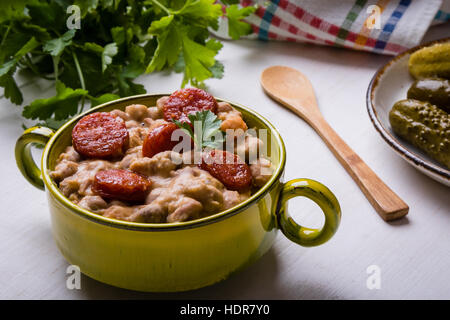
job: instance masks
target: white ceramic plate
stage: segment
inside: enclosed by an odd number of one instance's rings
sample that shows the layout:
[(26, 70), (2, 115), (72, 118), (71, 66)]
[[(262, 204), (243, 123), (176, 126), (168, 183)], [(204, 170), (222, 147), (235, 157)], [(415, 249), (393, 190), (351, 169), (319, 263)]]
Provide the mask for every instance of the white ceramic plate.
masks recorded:
[(450, 37), (428, 43), (408, 50), (398, 55), (377, 71), (369, 85), (366, 99), (368, 112), (371, 120), (376, 129), (387, 143), (404, 159), (419, 170), (434, 179), (450, 187), (450, 170), (434, 160), (422, 151), (395, 135), (389, 123), (389, 112), (396, 101), (406, 98), (408, 89), (414, 81), (408, 70), (408, 61), (411, 54), (420, 48), (434, 44), (434, 43), (450, 41)]

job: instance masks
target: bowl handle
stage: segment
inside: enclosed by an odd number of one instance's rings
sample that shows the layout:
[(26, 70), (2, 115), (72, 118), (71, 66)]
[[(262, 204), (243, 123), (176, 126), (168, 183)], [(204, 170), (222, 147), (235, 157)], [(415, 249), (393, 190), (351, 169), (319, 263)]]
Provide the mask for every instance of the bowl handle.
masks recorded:
[[(284, 235), (292, 241), (305, 247), (316, 246), (324, 243), (330, 239), (338, 229), (341, 217), (341, 213), (340, 206), (336, 198), (330, 190), (325, 186), (317, 181), (306, 179), (293, 179), (284, 184), (281, 190), (277, 208), (277, 213), (278, 225)], [(322, 210), (325, 217), (325, 223), (321, 229), (313, 229), (301, 226), (294, 221), (287, 211), (287, 200), (297, 196), (303, 196), (308, 198), (315, 202)]]
[(44, 184), (41, 171), (34, 161), (31, 154), (31, 144), (36, 144), (45, 146), (48, 141), (54, 133), (54, 131), (46, 127), (36, 126), (37, 127), (32, 127), (24, 131), (24, 132), (17, 141), (15, 147), (15, 155), (17, 166), (23, 175), (31, 184), (44, 191)]

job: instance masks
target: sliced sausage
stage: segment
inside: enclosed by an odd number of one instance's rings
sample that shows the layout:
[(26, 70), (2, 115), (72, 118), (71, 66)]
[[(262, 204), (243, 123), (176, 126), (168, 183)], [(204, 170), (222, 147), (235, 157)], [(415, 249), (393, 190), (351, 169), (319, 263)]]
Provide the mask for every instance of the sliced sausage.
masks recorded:
[(164, 151), (171, 150), (179, 141), (171, 141), (172, 133), (179, 127), (173, 123), (167, 123), (155, 128), (149, 132), (145, 139), (143, 144), (142, 151), (144, 157), (152, 157), (156, 154)]
[(200, 164), (200, 168), (209, 172), (214, 177), (220, 181), (227, 189), (240, 191), (244, 191), (250, 188), (252, 180), (251, 170), (248, 165), (244, 162), (235, 154), (225, 151), (216, 149), (205, 153), (203, 156), (202, 163)]
[(171, 150), (179, 143), (186, 143), (186, 145), (182, 145), (183, 151), (189, 151), (193, 146), (193, 142), (191, 138), (186, 134), (182, 132), (178, 139), (179, 140), (172, 141), (172, 136), (173, 132), (179, 128), (176, 124), (172, 123), (165, 123), (155, 128), (149, 132), (144, 141), (142, 151), (144, 157), (152, 157), (157, 154), (161, 152)]
[(218, 105), (217, 102), (213, 96), (203, 90), (196, 88), (185, 88), (187, 89), (182, 89), (175, 92), (165, 101), (163, 107), (164, 119), (168, 121), (175, 120), (190, 123), (188, 115), (200, 111), (210, 110), (212, 112), (216, 114)]
[(145, 177), (130, 171), (121, 169), (113, 169), (100, 171), (96, 175), (92, 187), (92, 191), (96, 194), (100, 195), (102, 198), (112, 200), (119, 200), (127, 202), (144, 202), (151, 186), (150, 180)]
[(72, 134), (72, 139), (73, 145), (76, 151), (85, 157), (90, 158), (97, 158), (104, 159), (117, 157), (123, 155), (128, 146), (129, 136), (124, 120), (107, 112), (97, 112), (88, 115), (79, 120), (73, 129)]

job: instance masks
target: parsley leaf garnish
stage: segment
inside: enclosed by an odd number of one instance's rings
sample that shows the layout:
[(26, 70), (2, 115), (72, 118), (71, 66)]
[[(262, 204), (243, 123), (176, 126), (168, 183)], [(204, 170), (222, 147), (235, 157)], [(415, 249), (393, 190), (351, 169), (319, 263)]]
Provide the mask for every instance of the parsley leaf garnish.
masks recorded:
[(191, 123), (184, 122), (182, 123), (176, 119), (172, 121), (187, 134), (191, 137), (195, 145), (198, 149), (209, 148), (213, 149), (218, 148), (223, 145), (224, 139), (223, 133), (220, 129), (222, 121), (212, 112), (208, 110), (204, 111), (200, 111), (193, 114), (189, 114), (188, 117)]

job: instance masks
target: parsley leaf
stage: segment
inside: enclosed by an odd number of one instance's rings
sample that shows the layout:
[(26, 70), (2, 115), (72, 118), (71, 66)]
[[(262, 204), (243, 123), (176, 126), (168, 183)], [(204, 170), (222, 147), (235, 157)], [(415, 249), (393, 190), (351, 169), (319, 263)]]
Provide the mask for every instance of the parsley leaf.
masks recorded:
[(127, 78), (136, 78), (140, 75), (145, 72), (145, 63), (144, 65), (145, 57), (146, 53), (144, 48), (138, 45), (131, 45), (130, 49), (129, 47), (129, 52), (130, 62), (128, 65), (124, 66), (123, 70), (122, 75)]
[(45, 43), (43, 47), (44, 51), (55, 57), (59, 56), (63, 53), (64, 48), (70, 45), (75, 34), (76, 29), (72, 29), (72, 30), (67, 31), (64, 35), (58, 38), (50, 40)]
[(115, 42), (112, 43), (108, 44), (104, 47), (102, 54), (102, 71), (103, 73), (106, 69), (112, 62), (113, 57), (118, 53), (118, 48)]
[(227, 5), (235, 4), (239, 4), (240, 2), (240, 0), (221, 0), (221, 2)]
[(97, 97), (88, 96), (91, 102), (91, 107), (94, 107), (101, 104), (120, 98), (121, 97), (115, 94), (107, 93)]
[(150, 34), (158, 35), (157, 42), (158, 40), (158, 46), (155, 51), (154, 55), (146, 71), (150, 72), (162, 70), (166, 66), (170, 67), (174, 65), (178, 58), (178, 55), (180, 51), (181, 43), (180, 35), (177, 27), (173, 21), (174, 16), (164, 17), (160, 20), (153, 22), (149, 29)]
[[(214, 65), (208, 69), (211, 71), (212, 77), (218, 79), (222, 79), (224, 74), (224, 66), (220, 61), (216, 60)], [(178, 73), (184, 72), (185, 68), (185, 64), (183, 55), (181, 54), (180, 54), (177, 61), (174, 66), (174, 71)]]
[(34, 38), (36, 37), (32, 37), (14, 56), (15, 59), (19, 59), (21, 58), (34, 49), (39, 46), (39, 42)]
[[(5, 28), (5, 32), (2, 38), (0, 49), (0, 63), (3, 63), (6, 59), (10, 59), (28, 42), (30, 38), (28, 34), (11, 32), (11, 28), (9, 26)], [(9, 28), (10, 32), (7, 31)]]
[(16, 53), (13, 58), (0, 66), (0, 87), (4, 87), (4, 96), (10, 99), (11, 102), (18, 105), (22, 104), (23, 100), (23, 96), (13, 76), (15, 72), (18, 61), (35, 48), (39, 45), (38, 41), (33, 37), (23, 45)]
[(100, 56), (101, 58), (101, 62), (102, 72), (105, 72), (106, 68), (113, 62), (113, 57), (117, 55), (118, 53), (118, 47), (116, 43), (115, 42), (111, 43), (108, 44), (103, 47), (95, 43), (89, 42), (88, 42), (84, 44), (83, 49), (90, 52), (95, 53), (95, 54)]
[(15, 18), (22, 18), (23, 16), (23, 12), (27, 3), (27, 0), (16, 0), (14, 1), (0, 1), (0, 22), (7, 21), (8, 19)]
[(221, 79), (223, 78), (224, 70), (224, 66), (220, 61), (216, 60), (214, 65), (208, 69), (211, 71), (212, 75), (212, 77), (217, 79)]
[(131, 79), (125, 77), (123, 73), (118, 74), (118, 91), (120, 95), (120, 96), (124, 97), (125, 96), (129, 96), (146, 93), (146, 91), (143, 85), (134, 83)]
[(218, 148), (223, 145), (224, 138), (223, 133), (220, 129), (222, 121), (212, 112), (208, 110), (205, 111), (197, 112), (194, 114), (189, 114), (188, 117), (192, 125), (192, 126), (186, 122), (182, 123), (177, 120), (172, 121), (187, 134), (192, 138), (197, 148), (201, 149), (206, 148), (211, 148), (213, 149)]
[(23, 111), (23, 116), (27, 118), (45, 120), (52, 117), (54, 115), (55, 120), (65, 119), (77, 113), (78, 107), (78, 103), (81, 97), (87, 95), (87, 90), (78, 89), (74, 90), (65, 86), (61, 81), (56, 81), (56, 95), (47, 99), (39, 99), (34, 101), (29, 105), (26, 106)]
[(211, 27), (215, 30), (219, 29), (218, 28), (218, 19), (222, 14), (222, 10), (220, 4), (215, 4), (216, 0), (187, 0), (183, 8), (175, 13), (182, 16), (186, 20), (196, 25), (204, 27)]
[(233, 4), (226, 8), (226, 13), (228, 20), (228, 28), (229, 36), (233, 39), (238, 39), (242, 36), (248, 35), (253, 31), (250, 25), (242, 21), (246, 17), (255, 12), (255, 7), (248, 6), (248, 7), (239, 8), (237, 4)]
[(8, 61), (1, 65), (0, 66), (0, 76), (2, 76), (10, 71), (12, 71), (15, 67), (18, 61), (24, 56), (39, 45), (39, 44), (33, 36), (29, 41), (22, 46), (15, 54), (12, 59)]
[(80, 9), (81, 13), (81, 17), (83, 18), (87, 15), (85, 14), (92, 12), (97, 8), (99, 0), (75, 0), (74, 3), (74, 5), (76, 5), (81, 8)]
[(22, 104), (23, 100), (23, 96), (14, 79), (10, 74), (6, 74), (0, 77), (0, 86), (4, 88), (4, 93), (5, 97), (10, 99), (11, 102), (18, 105)]
[(213, 49), (209, 48), (194, 41), (189, 38), (185, 32), (182, 36), (183, 53), (185, 64), (185, 69), (184, 74), (185, 74), (182, 85), (183, 87), (190, 81), (197, 85), (212, 76), (212, 72), (209, 70), (215, 63), (215, 55), (218, 53)]
[(16, 64), (16, 61), (14, 59), (7, 62), (0, 66), (0, 77), (4, 75), (14, 68)]
[[(146, 71), (150, 72), (161, 70), (165, 67), (171, 67), (175, 66), (176, 70), (180, 70), (180, 66), (184, 66), (184, 75), (182, 87), (189, 83), (198, 86), (205, 80), (213, 76), (220, 78), (223, 73), (220, 69), (220, 64), (216, 64), (215, 56), (222, 47), (221, 43), (213, 39), (198, 42), (197, 38), (201, 38), (203, 28), (211, 27), (217, 30), (218, 24), (218, 19), (222, 14), (220, 5), (216, 4), (214, 0), (188, 0), (180, 10), (170, 12), (170, 14), (157, 21), (152, 22), (148, 32), (153, 35), (157, 36), (158, 46), (152, 59)], [(180, 65), (180, 51), (183, 61)], [(196, 27), (186, 27), (192, 25)]]

